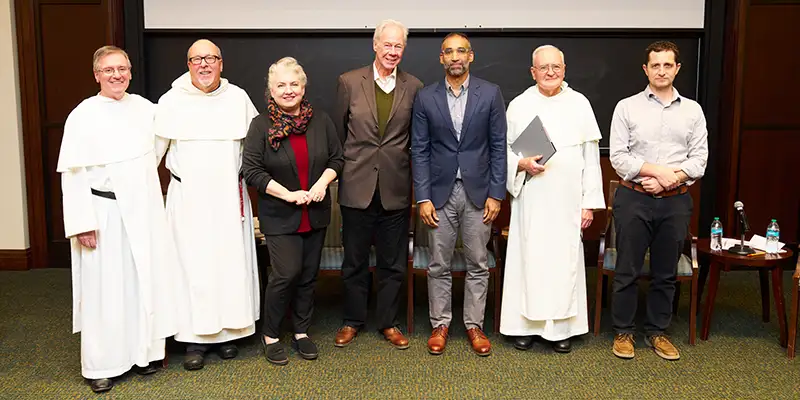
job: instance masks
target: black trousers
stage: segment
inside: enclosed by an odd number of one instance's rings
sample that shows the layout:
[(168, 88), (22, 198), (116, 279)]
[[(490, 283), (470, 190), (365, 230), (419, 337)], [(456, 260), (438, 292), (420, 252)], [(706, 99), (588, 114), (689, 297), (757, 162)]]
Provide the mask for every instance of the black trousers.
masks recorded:
[(266, 240), (271, 262), (271, 268), (264, 296), (264, 305), (265, 315), (263, 319), (262, 332), (269, 337), (278, 338), (280, 334), (280, 329), (287, 307), (291, 307), (292, 315), (293, 333), (306, 333), (309, 328), (314, 306), (314, 290), (320, 263), (321, 253), (325, 237), (326, 229), (317, 229), (310, 232), (281, 235), (266, 235)]
[(374, 240), (376, 250), (377, 302), (376, 307), (378, 330), (398, 326), (397, 318), (401, 288), (407, 265), (408, 243), (408, 232), (410, 220), (410, 207), (397, 210), (384, 210), (377, 187), (369, 207), (363, 210), (342, 206), (344, 259), (342, 269), (345, 296), (343, 320), (344, 324), (361, 329), (366, 324), (370, 285), (369, 262), (370, 247)]
[(650, 249), (650, 274), (652, 279), (647, 296), (647, 312), (644, 327), (646, 335), (663, 334), (671, 322), (673, 298), (675, 293), (677, 265), (687, 233), (693, 207), (692, 198), (688, 193), (664, 198), (656, 198), (625, 187), (618, 187), (615, 197), (613, 211), (616, 233), (617, 262), (613, 285), (612, 312), (613, 327), (616, 333), (634, 333), (638, 294), (637, 282), (643, 266), (646, 250)]

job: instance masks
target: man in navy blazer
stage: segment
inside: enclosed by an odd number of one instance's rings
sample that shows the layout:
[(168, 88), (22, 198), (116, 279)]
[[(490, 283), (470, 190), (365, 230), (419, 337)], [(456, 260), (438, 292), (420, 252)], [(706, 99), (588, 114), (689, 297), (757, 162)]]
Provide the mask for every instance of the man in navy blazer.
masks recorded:
[(422, 221), (431, 228), (429, 233), (430, 259), (428, 270), (429, 311), (433, 332), (428, 342), (428, 349), (431, 354), (441, 354), (445, 348), (452, 316), (451, 307), (452, 292), (451, 263), (459, 230), (462, 238), (467, 277), (465, 282), (464, 321), (471, 346), (474, 352), (482, 356), (491, 355), (491, 344), (482, 331), (489, 278), (487, 244), (490, 238), (491, 224), (497, 216), (506, 192), (506, 121), (504, 103), (499, 86), (469, 75), (469, 65), (475, 58), (468, 37), (462, 33), (450, 33), (443, 41), (439, 59), (445, 70), (445, 79), (424, 88), (418, 92), (413, 106), (411, 155), (415, 195)]

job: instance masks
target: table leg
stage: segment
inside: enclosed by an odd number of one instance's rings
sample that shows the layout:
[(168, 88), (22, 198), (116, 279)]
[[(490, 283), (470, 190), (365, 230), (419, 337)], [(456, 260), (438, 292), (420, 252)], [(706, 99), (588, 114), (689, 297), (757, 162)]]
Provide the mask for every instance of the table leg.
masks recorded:
[(787, 329), (786, 316), (783, 293), (782, 290), (782, 279), (783, 273), (782, 269), (779, 265), (772, 268), (773, 292), (777, 312), (779, 320), (780, 336), (780, 343), (782, 347), (787, 347)]
[[(697, 299), (698, 304), (701, 304), (702, 300), (702, 297), (709, 273), (710, 268), (709, 257), (697, 255), (700, 257), (698, 282)], [(698, 307), (697, 313), (699, 313), (702, 307)]]
[(768, 271), (763, 269), (759, 270), (760, 287), (762, 299), (762, 320), (766, 323), (770, 321), (770, 305), (769, 292)]
[(709, 285), (706, 301), (701, 332), (701, 340), (707, 340), (709, 335), (710, 324), (714, 306), (715, 299), (720, 277), (720, 267), (719, 263), (713, 262), (710, 265), (710, 274), (711, 278)]

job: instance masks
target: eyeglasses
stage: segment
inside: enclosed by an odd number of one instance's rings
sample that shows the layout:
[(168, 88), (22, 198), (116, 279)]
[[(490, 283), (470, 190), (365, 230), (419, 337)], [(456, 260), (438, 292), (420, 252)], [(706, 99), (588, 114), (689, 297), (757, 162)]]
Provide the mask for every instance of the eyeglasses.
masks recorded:
[(454, 51), (458, 53), (458, 55), (465, 55), (471, 51), (471, 49), (469, 48), (460, 47), (456, 49), (448, 48), (447, 48), (442, 51), (442, 54), (447, 55), (451, 55)]
[(116, 68), (112, 67), (108, 67), (96, 70), (97, 72), (101, 72), (103, 75), (108, 76), (112, 76), (116, 70), (120, 75), (124, 75), (130, 71), (130, 67), (125, 66), (121, 66)]
[(207, 64), (211, 65), (216, 63), (217, 61), (223, 59), (219, 56), (215, 55), (208, 55), (204, 56), (198, 56), (190, 57), (188, 60), (194, 65), (199, 65), (201, 64), (203, 60), (205, 60)]
[(383, 49), (387, 52), (392, 50), (393, 49), (397, 52), (402, 52), (404, 48), (404, 46), (400, 44), (383, 43)]
[(546, 73), (550, 68), (555, 73), (560, 73), (562, 70), (564, 66), (561, 64), (544, 64), (546, 65), (534, 66), (535, 69), (541, 73)]

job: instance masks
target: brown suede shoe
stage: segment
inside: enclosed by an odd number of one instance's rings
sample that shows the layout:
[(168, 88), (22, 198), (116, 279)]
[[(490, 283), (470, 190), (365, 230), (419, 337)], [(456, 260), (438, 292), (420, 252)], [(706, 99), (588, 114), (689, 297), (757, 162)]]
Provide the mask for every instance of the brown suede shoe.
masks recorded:
[(354, 340), (358, 333), (358, 329), (350, 326), (345, 325), (340, 328), (337, 332), (335, 337), (335, 341), (334, 345), (337, 347), (344, 347), (350, 344)]
[(473, 351), (480, 356), (487, 356), (491, 354), (491, 346), (490, 342), (486, 336), (480, 328), (472, 328), (467, 330), (467, 335), (470, 342)]
[(384, 338), (392, 344), (395, 348), (400, 349), (407, 349), (409, 346), (409, 341), (398, 328), (392, 327), (394, 328), (387, 328), (382, 331)]
[(680, 354), (678, 350), (671, 342), (668, 337), (662, 334), (663, 335), (653, 335), (646, 338), (646, 344), (651, 347), (652, 347), (655, 353), (662, 358), (668, 360), (676, 360), (680, 359)]
[(634, 358), (635, 353), (634, 352), (634, 335), (630, 333), (621, 333), (615, 335), (614, 339), (613, 348), (612, 348), (614, 355), (620, 358), (626, 359), (630, 359)]
[(444, 325), (441, 325), (434, 329), (429, 339), (427, 344), (429, 353), (435, 355), (439, 355), (443, 353), (445, 349), (448, 336), (448, 327)]

